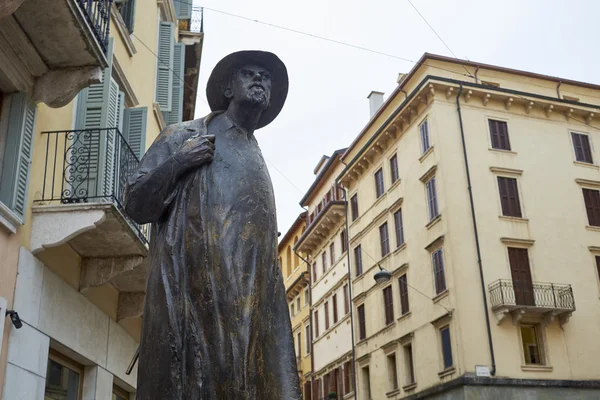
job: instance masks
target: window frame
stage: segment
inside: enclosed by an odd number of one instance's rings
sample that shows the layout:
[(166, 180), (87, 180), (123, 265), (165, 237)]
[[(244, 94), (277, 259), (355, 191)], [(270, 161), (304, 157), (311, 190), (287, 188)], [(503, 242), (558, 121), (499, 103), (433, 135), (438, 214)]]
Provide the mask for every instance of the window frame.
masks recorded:
[(347, 237), (346, 230), (347, 229), (342, 229), (340, 233), (341, 250), (341, 254), (344, 254), (347, 250), (347, 240), (346, 235)]
[[(83, 396), (84, 366), (69, 358), (60, 353), (50, 347), (47, 360), (47, 369), (50, 360), (74, 372), (79, 374), (78, 389), (77, 400), (82, 400)], [(44, 389), (44, 393), (45, 393), (48, 381), (49, 377), (47, 377), (45, 382)]]
[(384, 323), (386, 327), (394, 322), (394, 310), (393, 293), (392, 284), (388, 284), (384, 289), (383, 287), (382, 292), (384, 315)]
[(389, 233), (388, 224), (386, 220), (384, 223), (379, 226), (379, 236), (380, 242), (381, 258), (383, 258), (390, 254)]
[[(452, 335), (450, 326), (450, 322), (439, 327), (438, 330), (441, 359), (441, 366), (443, 371), (454, 368), (455, 367), (453, 350), (452, 347)], [(446, 353), (444, 346), (444, 332), (447, 332), (448, 338), (447, 336), (449, 354)], [(447, 355), (449, 355), (450, 360), (450, 365), (446, 365), (447, 363)]]
[(114, 395), (120, 396), (122, 398), (126, 400), (129, 400), (130, 393), (123, 389), (113, 384), (113, 388), (112, 393)]
[[(541, 323), (529, 322), (520, 323), (518, 331), (521, 352), (521, 358), (522, 366), (528, 367), (535, 366), (549, 366), (549, 361), (546, 346), (545, 334)], [(537, 346), (538, 351), (538, 355), (540, 359), (540, 363), (527, 363), (525, 344), (523, 337), (523, 333), (522, 329), (529, 327), (534, 328), (534, 332), (537, 343), (534, 344)]]
[(329, 304), (328, 300), (324, 302), (324, 309), (325, 327), (325, 332), (330, 328), (329, 315)]
[(334, 325), (338, 322), (339, 318), (338, 319), (337, 302), (337, 293), (334, 293), (332, 296), (332, 311), (333, 323)]
[[(507, 119), (498, 118), (496, 117), (487, 117), (486, 120), (487, 120), (488, 136), (490, 145), (490, 149), (500, 151), (504, 151), (509, 152), (513, 151), (512, 146), (510, 139), (510, 131), (508, 121)], [(509, 148), (495, 147), (494, 148), (494, 144), (492, 128), (492, 122), (504, 123), (506, 127), (506, 141)], [(500, 142), (500, 137), (498, 134), (498, 139)]]
[[(585, 187), (581, 187), (582, 191), (582, 195), (584, 202), (585, 213), (587, 218), (587, 226), (600, 227), (600, 188)], [(589, 196), (597, 196), (596, 199), (591, 198), (592, 201), (596, 201), (598, 205), (590, 204), (588, 205), (586, 198), (586, 191), (593, 193)]]
[[(514, 218), (524, 218), (524, 215), (519, 177), (499, 174), (495, 174), (496, 181), (500, 203), (501, 216), (505, 217)], [(514, 187), (516, 191), (516, 201), (514, 205), (517, 209), (513, 211), (510, 197), (510, 193), (506, 192), (507, 199), (506, 210), (503, 201), (501, 180), (514, 181)]]
[(309, 355), (311, 352), (311, 341), (310, 337), (311, 331), (311, 324), (309, 323), (308, 322), (305, 326), (305, 356)]
[(359, 217), (359, 207), (357, 193), (353, 194), (355, 195), (352, 195), (350, 200), (351, 206), (351, 215), (352, 221), (356, 221)]
[(389, 159), (390, 173), (391, 185), (394, 185), (398, 180), (399, 182), (399, 175), (398, 162), (397, 153), (394, 153)]
[[(431, 140), (431, 133), (429, 124), (427, 116), (418, 126), (421, 151), (421, 155), (425, 154), (432, 147)], [(422, 126), (426, 127), (425, 131), (426, 135), (424, 137)]]
[(384, 178), (383, 167), (382, 165), (374, 174), (375, 185), (376, 191), (376, 198), (378, 199), (385, 194), (385, 183)]
[[(404, 235), (403, 222), (402, 208), (398, 208), (394, 213), (393, 215), (394, 221), (394, 226), (396, 238), (396, 242), (397, 248), (398, 248), (405, 244), (405, 239)], [(399, 214), (399, 219), (398, 217)]]
[[(437, 218), (440, 215), (437, 188), (437, 181), (435, 173), (425, 183), (426, 192), (428, 215), (428, 221), (430, 222)], [(429, 196), (433, 194), (433, 198)]]
[(361, 303), (361, 304), (357, 306), (357, 313), (358, 331), (358, 335), (359, 341), (362, 340), (366, 339), (367, 336), (366, 331), (366, 321), (365, 308), (364, 303)]
[(362, 251), (361, 244), (358, 244), (358, 245), (354, 247), (354, 255), (355, 269), (355, 273), (357, 277), (363, 274), (364, 272), (362, 260)]
[(315, 310), (314, 313), (314, 321), (313, 326), (314, 324), (314, 329), (315, 339), (319, 337), (319, 318), (319, 314), (318, 310)]
[[(574, 160), (576, 162), (591, 165), (595, 165), (594, 160), (594, 156), (593, 145), (590, 134), (578, 131), (569, 130)], [(582, 148), (583, 155), (583, 159), (578, 159), (577, 151), (575, 143), (575, 135), (582, 136), (580, 137), (585, 137), (587, 142), (587, 154), (585, 151), (586, 149)], [(585, 160), (589, 155), (589, 161)]]
[[(431, 251), (431, 256), (433, 271), (434, 288), (436, 296), (441, 294), (448, 290), (446, 278), (446, 270), (445, 266), (444, 257), (443, 247), (441, 246)], [(438, 286), (438, 282), (437, 275), (439, 271), (437, 270), (441, 270), (443, 281), (443, 289), (439, 290)], [(436, 254), (439, 254), (439, 259), (441, 262), (441, 269), (439, 265), (436, 265)]]
[(327, 250), (325, 249), (321, 255), (322, 266), (322, 270), (323, 274), (325, 274), (327, 270)]
[[(413, 345), (413, 341), (411, 340), (406, 343), (402, 344), (403, 362), (403, 369), (404, 387), (412, 385), (416, 383), (415, 363), (415, 359)], [(410, 354), (407, 354), (407, 349), (410, 348)], [(411, 356), (409, 361), (408, 356)]]
[(304, 306), (308, 306), (310, 304), (310, 300), (309, 287), (307, 286), (304, 290), (304, 297), (305, 301), (304, 302)]
[[(388, 393), (393, 392), (399, 389), (398, 368), (398, 358), (395, 350), (386, 354), (386, 364), (388, 387)], [(393, 371), (391, 370), (390, 365), (390, 359), (393, 358)]]
[[(398, 279), (400, 298), (400, 306), (401, 316), (408, 314), (410, 311), (410, 304), (408, 292), (408, 280), (407, 273), (403, 273)], [(406, 299), (406, 308), (403, 300), (403, 299)], [(405, 290), (403, 294), (403, 286)], [(404, 286), (402, 282), (402, 281), (404, 281)]]
[(331, 266), (333, 267), (336, 261), (335, 248), (335, 241), (332, 241), (329, 247), (330, 259)]

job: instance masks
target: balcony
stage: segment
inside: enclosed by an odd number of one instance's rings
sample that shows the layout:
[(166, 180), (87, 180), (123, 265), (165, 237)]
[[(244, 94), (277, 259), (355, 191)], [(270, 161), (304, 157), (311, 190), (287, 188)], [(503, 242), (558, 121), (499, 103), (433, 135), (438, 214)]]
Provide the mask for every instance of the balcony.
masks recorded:
[(183, 107), (183, 114), (182, 121), (194, 120), (199, 74), (203, 45), (203, 9), (194, 7), (190, 4), (184, 4), (180, 2), (175, 2), (176, 8), (185, 7), (184, 16), (189, 14), (189, 18), (180, 18), (178, 24), (180, 42), (185, 44), (184, 94)]
[(139, 160), (117, 128), (43, 132), (40, 146), (45, 147), (43, 178), (41, 188), (37, 189), (32, 214), (31, 250), (36, 255), (48, 248), (68, 244), (81, 258), (80, 291), (110, 283), (122, 293), (118, 300), (131, 304), (131, 299), (137, 299), (135, 310), (119, 307), (119, 319), (139, 316), (145, 290), (149, 233), (149, 225), (138, 225), (124, 213), (124, 192), (127, 179), (137, 168)]
[(36, 102), (43, 102), (52, 107), (61, 107), (69, 103), (81, 89), (92, 83), (100, 83), (102, 70), (108, 66), (107, 56), (110, 20), (110, 11), (113, 0), (11, 0), (9, 4), (0, 8), (0, 91), (11, 93), (18, 91), (32, 93), (32, 99)]
[(345, 202), (343, 198), (343, 190), (335, 185), (323, 196), (321, 201), (314, 207), (312, 212), (307, 216), (307, 226), (305, 231), (299, 239), (294, 249), (296, 251), (311, 254), (314, 249), (320, 247), (322, 241), (327, 239), (331, 233), (339, 228), (343, 223), (345, 219)]
[(524, 317), (535, 317), (542, 318), (547, 324), (558, 317), (561, 325), (566, 323), (576, 308), (571, 285), (564, 284), (544, 283), (535, 282), (528, 284), (499, 279), (489, 285), (491, 309), (496, 313), (499, 325), (508, 315), (512, 316), (513, 323), (517, 323)]

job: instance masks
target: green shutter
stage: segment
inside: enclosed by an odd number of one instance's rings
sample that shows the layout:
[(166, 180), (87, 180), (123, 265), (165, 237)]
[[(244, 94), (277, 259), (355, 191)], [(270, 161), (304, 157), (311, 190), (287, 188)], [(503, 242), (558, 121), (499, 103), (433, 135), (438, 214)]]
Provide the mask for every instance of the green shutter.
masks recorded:
[(125, 95), (123, 92), (119, 92), (118, 96), (118, 100), (117, 111), (118, 111), (117, 118), (117, 127), (120, 133), (123, 134), (123, 116), (125, 105)]
[[(128, 0), (124, 2), (121, 8), (121, 15), (127, 27), (130, 34), (134, 31), (135, 10), (136, 2), (135, 0)], [(177, 3), (177, 0), (174, 2)]]
[(165, 112), (163, 114), (167, 125), (176, 124), (182, 122), (183, 103), (184, 85), (185, 63), (185, 45), (182, 43), (175, 43), (175, 46), (173, 60), (173, 71), (174, 75), (173, 79), (172, 98), (172, 107), (171, 111)]
[(156, 102), (160, 105), (161, 111), (171, 111), (172, 107), (173, 66), (174, 38), (174, 24), (169, 22), (160, 22), (159, 31), (158, 56), (156, 91)]
[(10, 110), (8, 116), (8, 131), (0, 189), (0, 200), (24, 222), (27, 201), (29, 172), (32, 159), (33, 143), (33, 136), (35, 129), (37, 106), (28, 100), (26, 93), (21, 92), (11, 96)]
[(176, 18), (181, 20), (190, 19), (191, 19), (192, 13), (192, 0), (175, 0)]
[(147, 115), (148, 111), (147, 107), (139, 107), (135, 108), (129, 108), (124, 110), (124, 128), (128, 143), (131, 148), (137, 157), (141, 159), (145, 151), (146, 126), (147, 122)]

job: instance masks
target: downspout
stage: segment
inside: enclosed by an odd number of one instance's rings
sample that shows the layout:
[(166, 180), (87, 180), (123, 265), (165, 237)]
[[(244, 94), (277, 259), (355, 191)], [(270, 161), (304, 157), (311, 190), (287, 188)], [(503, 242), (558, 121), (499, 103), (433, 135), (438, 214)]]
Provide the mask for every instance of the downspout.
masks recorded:
[(559, 81), (559, 82), (556, 88), (557, 94), (558, 99), (561, 99), (560, 86), (561, 88), (562, 82), (563, 81)]
[(491, 366), (490, 375), (495, 377), (496, 371), (495, 355), (492, 340), (490, 320), (483, 273), (481, 252), (478, 234), (477, 224), (475, 212), (471, 181), (466, 146), (464, 130), (460, 102), (460, 96), (463, 89), (462, 83), (459, 83), (460, 87), (456, 98), (457, 110), (460, 127), (461, 138), (467, 179), (473, 227), (474, 232), (477, 256), (484, 307), (488, 341), (491, 358)]
[[(474, 75), (475, 83), (478, 84), (478, 79), (477, 75), (480, 68), (480, 67), (478, 64), (475, 70)], [(462, 86), (461, 89), (462, 91)]]

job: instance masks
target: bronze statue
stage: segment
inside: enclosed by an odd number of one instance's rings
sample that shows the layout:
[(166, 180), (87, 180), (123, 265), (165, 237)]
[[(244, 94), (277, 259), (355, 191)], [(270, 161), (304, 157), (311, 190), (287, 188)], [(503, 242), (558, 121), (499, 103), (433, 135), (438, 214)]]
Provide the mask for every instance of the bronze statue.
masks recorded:
[(153, 223), (149, 259), (149, 270), (139, 362), (137, 400), (228, 400), (241, 399), (264, 400), (298, 400), (300, 393), (289, 314), (281, 272), (277, 260), (277, 233), (275, 201), (270, 176), (253, 132), (272, 122), (281, 110), (287, 96), (288, 80), (286, 67), (275, 54), (259, 51), (240, 51), (227, 56), (216, 65), (207, 83), (207, 95), (212, 113), (203, 118), (170, 126), (159, 135), (141, 161), (138, 169), (128, 181), (125, 210), (137, 223)]

